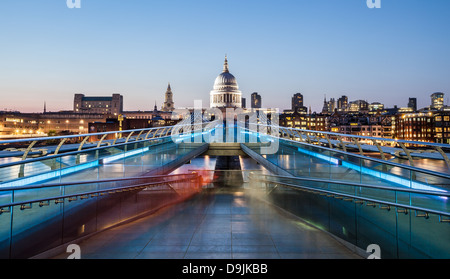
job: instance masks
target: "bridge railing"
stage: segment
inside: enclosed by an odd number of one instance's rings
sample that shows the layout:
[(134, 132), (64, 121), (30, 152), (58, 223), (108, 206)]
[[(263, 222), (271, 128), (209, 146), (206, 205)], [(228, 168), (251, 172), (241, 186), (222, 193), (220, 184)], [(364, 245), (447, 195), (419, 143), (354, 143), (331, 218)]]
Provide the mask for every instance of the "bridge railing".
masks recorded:
[[(400, 163), (362, 155), (358, 153), (350, 153), (337, 148), (332, 148), (318, 144), (313, 144), (308, 142), (304, 142), (289, 138), (278, 138), (279, 144), (278, 151), (274, 154), (263, 155), (258, 153), (258, 148), (253, 149), (252, 145), (245, 145), (245, 149), (256, 154), (256, 156), (263, 156), (264, 161), (270, 163), (269, 167), (275, 166), (283, 175), (287, 174), (298, 177), (305, 177), (323, 179), (330, 179), (344, 182), (377, 184), (381, 186), (392, 185), (396, 185), (413, 189), (422, 189), (448, 192), (450, 188), (450, 174), (444, 172), (434, 171), (431, 166), (426, 166), (422, 168), (412, 166)], [(271, 137), (260, 132), (261, 138)], [(428, 161), (427, 164), (433, 164)]]
[(413, 189), (401, 187), (375, 185), (368, 183), (364, 184), (305, 177), (293, 177), (270, 175), (263, 175), (259, 173), (253, 175), (250, 180), (253, 188), (262, 190), (270, 201), (298, 216), (304, 220), (364, 250), (371, 244), (377, 244), (381, 249), (381, 258), (450, 258), (450, 210), (448, 206), (449, 192)]
[[(173, 142), (172, 133), (175, 128), (179, 129), (180, 127), (170, 126), (145, 129), (63, 136), (0, 141), (0, 187), (28, 185), (34, 183), (38, 183), (47, 180), (61, 179), (65, 176), (87, 170), (98, 171), (98, 166), (117, 163), (131, 157), (151, 151), (156, 151), (160, 148), (165, 148), (164, 144)], [(140, 170), (134, 164), (133, 168), (127, 168), (119, 170), (111, 169), (107, 177), (120, 176), (132, 176)], [(161, 165), (161, 159), (154, 162), (147, 162), (147, 167), (153, 164)], [(164, 160), (174, 160), (169, 155)], [(99, 178), (103, 177), (101, 172), (96, 174)], [(16, 148), (22, 144), (25, 148)], [(79, 143), (71, 143), (74, 139)]]
[(28, 258), (101, 231), (152, 212), (166, 205), (183, 200), (200, 191), (201, 187), (201, 178), (197, 173), (164, 176), (136, 177), (108, 179), (78, 182), (16, 187), (6, 187), (0, 188), (0, 258)]
[[(312, 130), (304, 130), (296, 128), (277, 126), (281, 138), (289, 139), (305, 143), (324, 146), (334, 149), (338, 149), (347, 152), (353, 152), (365, 156), (374, 156), (386, 161), (393, 160), (400, 163), (416, 167), (428, 168), (429, 162), (433, 161), (436, 170), (444, 172), (450, 172), (450, 145), (445, 144), (417, 141), (402, 140), (378, 137), (364, 136)], [(259, 124), (270, 129), (270, 125)]]
[(114, 146), (118, 144), (124, 144), (146, 140), (165, 138), (171, 135), (175, 126), (160, 127), (119, 131), (114, 131), (95, 133), (67, 135), (61, 136), (55, 136), (36, 138), (29, 138), (9, 140), (0, 140), (0, 158), (19, 158), (23, 161), (36, 157), (41, 158), (47, 156), (56, 155), (67, 152), (79, 151), (107, 146)]

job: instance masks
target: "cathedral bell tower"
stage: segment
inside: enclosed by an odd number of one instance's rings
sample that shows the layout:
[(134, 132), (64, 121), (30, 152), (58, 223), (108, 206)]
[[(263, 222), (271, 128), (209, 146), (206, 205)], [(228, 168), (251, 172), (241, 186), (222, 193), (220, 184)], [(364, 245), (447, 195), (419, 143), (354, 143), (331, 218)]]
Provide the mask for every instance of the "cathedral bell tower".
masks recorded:
[(170, 84), (169, 82), (167, 90), (165, 94), (165, 101), (162, 108), (162, 111), (169, 112), (173, 111), (175, 108), (174, 109), (173, 95)]

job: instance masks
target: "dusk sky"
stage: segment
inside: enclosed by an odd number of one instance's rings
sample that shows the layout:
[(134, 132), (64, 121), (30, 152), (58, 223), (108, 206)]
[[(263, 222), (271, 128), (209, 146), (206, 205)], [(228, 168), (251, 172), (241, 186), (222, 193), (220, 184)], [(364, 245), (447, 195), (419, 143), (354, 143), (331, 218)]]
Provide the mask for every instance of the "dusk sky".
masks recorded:
[(350, 101), (359, 99), (383, 103), (388, 107), (406, 107), (409, 97), (417, 97), (419, 108), (430, 105), (430, 95), (435, 92), (444, 92), (446, 105), (450, 96), (450, 0), (381, 0), (381, 9), (368, 9), (365, 0), (224, 0), (81, 0), (81, 9), (68, 9), (65, 0), (0, 0), (0, 110), (18, 110), (24, 112), (41, 112), (46, 101), (48, 111), (71, 110), (75, 93), (83, 93), (89, 96), (111, 96), (114, 92), (124, 95), (124, 110), (152, 110), (155, 102), (161, 107), (168, 81), (172, 86), (176, 107), (192, 107), (195, 100), (202, 99), (205, 106), (209, 106), (209, 95), (216, 77), (221, 73), (225, 54), (227, 54), (231, 73), (236, 77), (244, 97), (249, 101), (251, 92), (259, 92), (263, 99), (263, 107), (288, 109), (293, 93), (302, 92), (306, 105), (317, 111), (322, 109), (324, 96), (337, 98), (346, 94)]

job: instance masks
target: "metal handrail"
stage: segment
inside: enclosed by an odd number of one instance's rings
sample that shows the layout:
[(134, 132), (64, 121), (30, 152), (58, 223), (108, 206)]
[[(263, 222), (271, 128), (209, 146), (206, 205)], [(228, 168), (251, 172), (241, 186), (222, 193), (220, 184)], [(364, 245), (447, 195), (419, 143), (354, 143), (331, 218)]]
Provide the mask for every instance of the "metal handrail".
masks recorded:
[[(316, 148), (318, 148), (333, 152), (342, 154), (342, 155), (355, 157), (360, 159), (372, 161), (377, 163), (390, 165), (394, 167), (398, 167), (406, 169), (412, 171), (419, 172), (432, 175), (437, 176), (444, 178), (450, 179), (450, 174), (443, 173), (415, 167), (394, 162), (370, 157), (357, 154), (349, 153), (338, 149), (334, 149), (327, 147), (293, 140), (284, 138), (280, 138), (278, 139), (297, 144), (304, 145)], [(270, 137), (272, 136), (268, 134), (263, 134)], [(245, 128), (245, 130), (252, 131), (246, 128)]]
[[(9, 140), (0, 140), (0, 145), (7, 144), (15, 143), (32, 142), (28, 147), (25, 152), (23, 160), (26, 159), (27, 152), (29, 152), (38, 142), (54, 140), (61, 140), (56, 150), (58, 152), (67, 139), (74, 138), (84, 138), (83, 142), (79, 146), (79, 150), (80, 152), (88, 138), (95, 136), (103, 136), (100, 140), (97, 145), (98, 147), (103, 141), (106, 136), (112, 134), (125, 134), (129, 133), (128, 137), (123, 139), (127, 140), (124, 143), (128, 143), (130, 138), (135, 132), (139, 132), (135, 142), (139, 139), (143, 132), (148, 131), (147, 136), (151, 133), (149, 132), (155, 131), (154, 136), (150, 139), (155, 139), (156, 133), (161, 130), (166, 131), (164, 137), (168, 136), (170, 130), (176, 127), (180, 127), (191, 126), (193, 125), (186, 124), (182, 125), (180, 124), (176, 126), (157, 127), (132, 130), (103, 132), (99, 133), (82, 134), (62, 136), (49, 137), (39, 138), (32, 138)], [(115, 146), (117, 140), (123, 137), (117, 137), (114, 141), (112, 146)], [(161, 132), (158, 138), (162, 138), (163, 136)], [(147, 141), (147, 137), (143, 138)]]
[[(194, 176), (181, 179), (175, 179), (167, 181), (162, 181), (143, 183), (135, 185), (119, 187), (105, 189), (92, 191), (82, 192), (73, 194), (50, 197), (38, 199), (16, 202), (9, 203), (5, 204), (0, 204), (0, 214), (6, 212), (3, 208), (10, 208), (15, 206), (28, 205), (43, 202), (58, 201), (58, 203), (62, 203), (61, 199), (62, 200), (80, 197), (93, 197), (92, 195), (100, 194), (105, 193), (112, 193), (121, 192), (137, 188), (145, 188), (158, 186), (170, 183), (174, 183), (194, 179), (200, 177), (196, 174), (181, 174), (173, 176), (187, 175)], [(132, 178), (128, 178), (126, 179), (108, 180), (104, 182), (111, 182), (125, 180), (132, 180)], [(76, 185), (89, 183), (90, 182), (84, 182), (80, 183), (69, 183), (65, 186), (72, 185)], [(153, 177), (140, 177), (137, 179), (148, 178), (155, 178)], [(92, 183), (101, 182), (101, 181), (91, 182)], [(38, 188), (43, 186), (37, 186)], [(160, 177), (165, 177), (163, 176), (157, 176)]]
[[(58, 136), (51, 137), (33, 138), (18, 139), (10, 140), (2, 140), (1, 139), (0, 144), (14, 143), (18, 143), (34, 141), (42, 141), (55, 140), (67, 138), (77, 138), (90, 136), (94, 136), (116, 134), (122, 133), (122, 134), (134, 132), (147, 131), (158, 130), (164, 128), (172, 128), (175, 126), (167, 126), (165, 127), (156, 127), (139, 129), (129, 130), (118, 131), (102, 132), (96, 133), (78, 134), (74, 135)], [(190, 125), (185, 125), (188, 126)]]
[(181, 176), (194, 176), (197, 174), (191, 173), (181, 173), (183, 174), (163, 175), (147, 176), (127, 177), (115, 178), (96, 180), (79, 181), (73, 182), (66, 182), (47, 184), (32, 185), (28, 185), (8, 187), (0, 187), (0, 192), (6, 191), (19, 190), (26, 190), (44, 188), (58, 187), (63, 186), (80, 185), (98, 183), (105, 183), (121, 181), (135, 180), (140, 179), (167, 178)]
[(105, 135), (120, 133), (129, 133), (137, 131), (147, 131), (160, 129), (162, 127), (159, 127), (155, 128), (150, 128), (131, 130), (118, 131), (106, 132), (95, 133), (83, 134), (70, 135), (62, 136), (46, 137), (36, 138), (14, 139), (16, 140), (2, 140), (1, 139), (0, 144), (21, 143), (23, 142), (38, 141), (42, 141), (55, 140), (62, 139), (77, 138), (89, 136), (94, 136)]
[(359, 154), (354, 154), (339, 150), (329, 148), (329, 147), (320, 146), (302, 142), (294, 141), (289, 139), (285, 139), (283, 138), (282, 140), (288, 141), (300, 144), (327, 150), (342, 154), (347, 156), (351, 155), (350, 156), (365, 160), (376, 162), (381, 164), (385, 164), (406, 169), (413, 171), (420, 172), (445, 178), (450, 178), (450, 174), (443, 173), (421, 168), (415, 167), (409, 165), (405, 165), (400, 163), (396, 163), (391, 161), (383, 160), (366, 156), (363, 156)]
[[(269, 180), (261, 179), (255, 179), (254, 181), (267, 183), (271, 183), (286, 187), (297, 190), (305, 190), (310, 192), (317, 193), (316, 192), (329, 195), (334, 197), (338, 197), (350, 199), (353, 201), (357, 200), (360, 201), (369, 202), (375, 204), (379, 204), (396, 207), (397, 208), (407, 209), (417, 211), (429, 213), (441, 216), (450, 217), (450, 213), (448, 212), (413, 206), (397, 203), (375, 199), (358, 196), (344, 193), (321, 189), (316, 188), (312, 187), (304, 186), (282, 182), (277, 182)], [(341, 184), (346, 184), (344, 183), (338, 183)]]
[[(101, 150), (106, 149), (113, 147), (127, 146), (127, 145), (136, 143), (153, 141), (157, 140), (166, 139), (171, 137), (167, 132), (165, 136), (155, 138), (155, 137), (144, 139), (138, 139), (134, 141), (130, 142), (121, 143), (117, 143), (113, 145), (105, 146), (100, 146), (92, 147), (81, 150), (74, 151), (62, 153), (48, 155), (43, 157), (32, 158), (28, 158), (24, 160), (17, 161), (3, 164), (0, 165), (2, 167), (8, 167), (16, 165), (19, 165), (32, 162), (57, 158), (69, 155), (73, 155), (81, 153), (86, 150), (93, 151)], [(111, 134), (120, 133), (124, 133), (127, 131), (118, 131), (114, 132), (108, 132)], [(102, 133), (100, 134), (88, 134), (83, 136), (105, 135)], [(67, 137), (59, 137), (58, 138), (64, 139)], [(45, 140), (49, 140), (51, 138), (44, 138)], [(3, 144), (5, 142), (0, 141), (0, 144)], [(161, 129), (165, 127), (160, 127), (156, 129)], [(171, 126), (167, 128), (172, 128), (175, 126)], [(134, 131), (142, 131), (140, 130), (131, 130)], [(83, 137), (81, 136), (73, 136), (76, 137)], [(189, 126), (188, 124), (183, 126)], [(145, 131), (150, 129), (144, 129)]]
[[(353, 138), (357, 138), (369, 140), (386, 141), (397, 143), (402, 143), (418, 145), (427, 145), (431, 146), (436, 147), (450, 148), (450, 144), (444, 144), (428, 142), (411, 141), (407, 140), (392, 139), (386, 138), (372, 137), (356, 135), (348, 134), (344, 134), (332, 132), (323, 131), (311, 130), (307, 130), (289, 127), (279, 126), (277, 126), (277, 128), (282, 129), (294, 130), (308, 133), (321, 134), (331, 135), (338, 136)], [(272, 125), (258, 124), (262, 126), (272, 127)]]
[(88, 150), (89, 151), (94, 151), (106, 149), (114, 147), (118, 147), (125, 146), (136, 143), (154, 141), (167, 138), (171, 136), (166, 136), (164, 137), (147, 139), (147, 140), (144, 139), (126, 143), (118, 143), (114, 145), (108, 146), (104, 146), (88, 148), (80, 151), (72, 151), (63, 153), (59, 153), (55, 155), (48, 155), (44, 157), (30, 158), (25, 159), (27, 160), (23, 160), (2, 164), (0, 166), (1, 167), (6, 167), (23, 164), (40, 161), (45, 160), (53, 159), (70, 155), (74, 155), (82, 153)]
[[(364, 155), (363, 149), (369, 146), (375, 146), (380, 153), (383, 160), (386, 160), (385, 155), (383, 150), (378, 141), (388, 143), (392, 146), (394, 144), (400, 147), (390, 147), (395, 149), (386, 153), (390, 153), (393, 151), (395, 156), (399, 156), (403, 152), (409, 161), (411, 166), (414, 166), (414, 162), (413, 157), (417, 157), (417, 155), (412, 154), (405, 144), (423, 146), (425, 146), (426, 151), (433, 153), (439, 153), (449, 169), (450, 169), (450, 159), (447, 153), (444, 152), (443, 149), (449, 149), (450, 145), (446, 144), (435, 143), (393, 139), (347, 134), (343, 134), (325, 131), (305, 130), (296, 128), (277, 126), (270, 126), (277, 128), (282, 138), (284, 134), (302, 139), (304, 141), (308, 140), (308, 143), (312, 143), (312, 141), (308, 134), (314, 134), (314, 138), (313, 141), (320, 143), (327, 143), (321, 142), (320, 138), (324, 138), (327, 142), (330, 148), (333, 148), (333, 144), (331, 141), (329, 136), (335, 136), (339, 142), (334, 144), (336, 147), (341, 148), (347, 153), (346, 146), (356, 145), (361, 155)], [(362, 144), (357, 140), (366, 140), (373, 143), (373, 145)], [(351, 138), (350, 142), (344, 142), (342, 138)], [(259, 125), (268, 127), (270, 125), (261, 124)], [(306, 140), (302, 138), (306, 136)]]
[[(76, 138), (91, 136), (107, 135), (112, 134), (119, 134), (123, 133), (123, 134), (135, 132), (141, 132), (164, 129), (170, 128), (174, 128), (176, 126), (166, 126), (162, 127), (157, 127), (138, 129), (118, 131), (102, 132), (96, 133), (78, 134), (74, 135), (56, 136), (51, 137), (31, 138), (18, 139), (8, 140), (0, 140), (0, 144), (18, 143), (34, 141), (44, 141), (61, 139)], [(193, 126), (190, 124), (183, 124), (185, 125), (178, 124), (178, 127), (191, 126)], [(209, 124), (206, 121), (201, 124)]]
[[(396, 187), (380, 185), (368, 184), (334, 180), (322, 179), (303, 177), (295, 177), (276, 175), (270, 175), (262, 174), (262, 176), (269, 177), (285, 179), (305, 181), (312, 182), (325, 183), (336, 184), (347, 185), (357, 187), (369, 188), (385, 190), (389, 190), (403, 192), (419, 194), (425, 194), (430, 195), (450, 197), (450, 192), (446, 192), (432, 191), (416, 189), (409, 188), (403, 187)], [(279, 181), (271, 181), (277, 183)]]

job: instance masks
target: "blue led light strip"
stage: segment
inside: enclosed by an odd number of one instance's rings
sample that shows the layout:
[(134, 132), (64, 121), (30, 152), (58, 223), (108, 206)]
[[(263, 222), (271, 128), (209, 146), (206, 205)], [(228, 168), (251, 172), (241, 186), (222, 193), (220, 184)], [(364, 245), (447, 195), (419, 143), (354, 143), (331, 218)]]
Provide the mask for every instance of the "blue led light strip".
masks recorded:
[(129, 157), (142, 153), (149, 151), (149, 147), (144, 148), (138, 149), (103, 158), (104, 159), (96, 160), (90, 162), (77, 165), (44, 173), (23, 178), (8, 182), (0, 183), (0, 187), (12, 187), (23, 186), (32, 184), (52, 179), (71, 174), (91, 168), (98, 167), (102, 160), (103, 164), (108, 163)]
[(448, 191), (442, 189), (430, 186), (419, 182), (406, 179), (402, 177), (390, 174), (362, 166), (357, 165), (328, 156), (311, 151), (298, 148), (299, 152), (309, 155), (336, 165), (342, 165), (342, 166), (356, 171), (361, 173), (397, 184), (406, 187), (413, 189), (442, 192), (445, 193)]
[(100, 159), (104, 162), (102, 163), (109, 163), (118, 160), (133, 156), (135, 155), (149, 151), (149, 147), (145, 147), (145, 148), (138, 149), (130, 151), (129, 151), (115, 155), (114, 155)]
[(78, 165), (45, 173), (24, 178), (15, 180), (13, 181), (0, 184), (0, 187), (10, 187), (23, 186), (33, 184), (39, 182), (57, 178), (66, 175), (94, 167), (98, 167), (100, 161), (96, 160), (91, 162)]
[(339, 159), (335, 158), (325, 155), (314, 152), (308, 150), (304, 150), (300, 148), (298, 148), (298, 151), (307, 155), (315, 157), (323, 160), (336, 165), (339, 165), (340, 162)]

